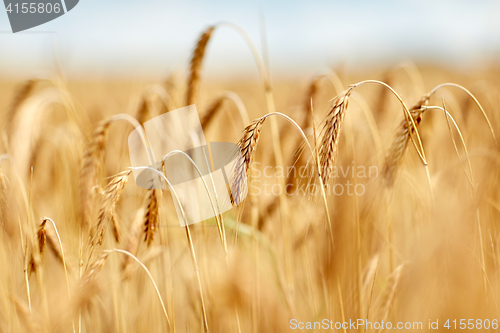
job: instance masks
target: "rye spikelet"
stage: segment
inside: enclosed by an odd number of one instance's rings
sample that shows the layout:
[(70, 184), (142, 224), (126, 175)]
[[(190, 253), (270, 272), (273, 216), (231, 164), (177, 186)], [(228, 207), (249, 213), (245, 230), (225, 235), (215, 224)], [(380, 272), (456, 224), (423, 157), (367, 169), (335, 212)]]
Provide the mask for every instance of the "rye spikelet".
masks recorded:
[(331, 171), (334, 167), (336, 156), (338, 152), (338, 147), (339, 137), (346, 110), (349, 102), (349, 97), (351, 90), (348, 90), (347, 92), (337, 97), (327, 114), (323, 128), (321, 132), (322, 136), (320, 140), (320, 145), (318, 154), (322, 181), (325, 187), (330, 176)]
[(149, 194), (147, 200), (147, 207), (145, 216), (144, 221), (144, 230), (145, 236), (144, 241), (146, 242), (148, 247), (152, 244), (154, 238), (157, 231), (158, 223), (158, 205), (156, 193), (154, 189), (153, 190), (149, 190)]
[(254, 153), (260, 137), (260, 132), (263, 124), (266, 118), (258, 118), (250, 123), (244, 130), (242, 138), (238, 142), (237, 144), (241, 152), (241, 158), (237, 161), (232, 178), (232, 193), (231, 200), (232, 204), (240, 204), (243, 198), (244, 189), (246, 185), (248, 176), (248, 171), (252, 162)]
[(100, 122), (100, 123), (94, 131), (87, 146), (83, 159), (80, 181), (80, 193), (82, 205), (82, 226), (89, 226), (92, 213), (93, 207), (92, 203), (93, 201), (92, 188), (98, 184), (98, 178), (101, 172), (106, 144), (106, 133), (113, 120), (111, 118)]
[[(382, 174), (386, 181), (387, 186), (391, 187), (394, 183), (397, 173), (407, 151), (412, 136), (415, 132), (415, 128), (412, 128), (412, 124), (408, 119), (404, 119), (401, 123), (395, 139), (390, 148), (383, 167)], [(425, 95), (409, 110), (417, 129), (421, 122), (423, 113), (422, 106), (428, 102), (430, 96)]]
[(190, 105), (194, 103), (199, 86), (200, 77), (206, 46), (214, 30), (214, 26), (211, 26), (205, 30), (205, 31), (200, 37), (198, 41), (191, 60), (190, 69), (190, 73), (187, 86), (186, 99), (186, 105)]
[(39, 249), (41, 258), (43, 261), (45, 247), (47, 238), (46, 235), (46, 224), (47, 220), (45, 218), (41, 223), (39, 228), (37, 232), (37, 234)]
[[(99, 212), (97, 220), (96, 232), (91, 245), (101, 245), (103, 241), (106, 226), (113, 221), (114, 217), (113, 216), (118, 199), (128, 180), (131, 170), (126, 170), (116, 175), (109, 183), (104, 190), (103, 196), (101, 200)], [(119, 242), (118, 228), (114, 227), (115, 233), (115, 238), (116, 242)]]

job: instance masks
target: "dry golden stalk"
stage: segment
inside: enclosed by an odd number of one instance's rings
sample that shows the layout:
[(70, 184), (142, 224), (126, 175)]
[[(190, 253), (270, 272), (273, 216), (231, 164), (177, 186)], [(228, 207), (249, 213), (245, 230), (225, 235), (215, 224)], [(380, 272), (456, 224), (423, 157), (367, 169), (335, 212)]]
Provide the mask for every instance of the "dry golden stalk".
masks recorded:
[(206, 128), (214, 117), (218, 110), (222, 107), (223, 103), (226, 98), (226, 96), (222, 96), (218, 98), (209, 106), (209, 107), (207, 111), (206, 111), (201, 119), (201, 126), (202, 128)]
[(12, 300), (14, 303), (17, 315), (20, 323), (22, 323), (28, 332), (40, 332), (40, 327), (36, 323), (35, 319), (30, 310), (28, 305), (24, 301), (17, 297), (12, 296)]
[[(115, 207), (120, 195), (128, 180), (131, 170), (126, 170), (116, 175), (109, 183), (104, 190), (104, 193), (100, 205), (99, 214), (97, 220), (96, 232), (92, 241), (92, 245), (101, 245), (103, 241), (106, 225), (112, 221)], [(119, 237), (117, 233), (117, 229), (115, 229), (115, 240), (119, 243)]]
[[(387, 107), (389, 103), (390, 91), (384, 86), (380, 86), (380, 91), (377, 98), (376, 106), (374, 109), (374, 113), (379, 117), (384, 117), (387, 113)], [(384, 75), (384, 77), (382, 81), (388, 85), (392, 85), (394, 80), (394, 74), (393, 70), (387, 70)]]
[(46, 238), (47, 240), (46, 233), (46, 224), (47, 220), (45, 218), (41, 223), (39, 228), (37, 232), (37, 234), (39, 249), (41, 258), (43, 261), (45, 247), (46, 243)]
[(338, 150), (339, 137), (346, 109), (347, 109), (351, 90), (350, 90), (336, 98), (327, 115), (322, 131), (321, 141), (318, 154), (319, 156), (319, 161), (321, 176), (324, 186), (326, 186), (328, 180), (331, 172), (334, 166), (336, 157)]
[[(411, 135), (415, 134), (415, 128), (412, 128), (412, 122), (405, 118), (401, 123), (395, 139), (390, 148), (384, 164), (382, 174), (385, 179), (388, 186), (392, 186), (394, 182), (398, 170), (408, 149), (409, 144), (411, 140)], [(429, 96), (425, 94), (409, 111), (417, 128), (417, 130), (422, 118), (423, 111), (422, 108), (429, 100)]]
[(233, 184), (231, 200), (233, 204), (242, 202), (243, 196), (243, 190), (246, 185), (248, 176), (248, 171), (252, 162), (254, 153), (260, 137), (260, 132), (263, 124), (266, 118), (258, 118), (250, 123), (244, 130), (242, 138), (238, 142), (237, 144), (241, 152), (241, 157), (236, 164), (233, 176)]
[(201, 69), (206, 47), (207, 44), (214, 30), (214, 26), (211, 26), (205, 30), (205, 31), (200, 37), (198, 41), (191, 60), (190, 69), (190, 73), (188, 81), (186, 96), (186, 105), (190, 105), (194, 103), (199, 85)]
[(0, 226), (3, 226), (5, 217), (6, 204), (7, 200), (6, 201), (7, 195), (7, 186), (6, 177), (5, 177), (0, 168)]
[(82, 224), (87, 227), (90, 223), (92, 207), (92, 188), (98, 184), (98, 177), (101, 172), (106, 144), (106, 132), (113, 120), (112, 118), (101, 121), (97, 128), (94, 131), (85, 151), (80, 179), (80, 191), (82, 206)]
[(144, 241), (147, 242), (148, 248), (152, 243), (154, 239), (155, 233), (157, 232), (158, 224), (158, 205), (156, 193), (154, 189), (149, 191), (149, 194), (147, 200), (147, 206), (144, 223), (144, 230), (145, 236)]
[(303, 105), (304, 109), (304, 119), (301, 127), (304, 129), (308, 128), (311, 124), (311, 113), (309, 112), (311, 108), (311, 104), (312, 100), (316, 97), (317, 91), (318, 93), (319, 83), (322, 81), (323, 77), (322, 75), (319, 75), (314, 77), (314, 78), (311, 82), (308, 88), (306, 98)]

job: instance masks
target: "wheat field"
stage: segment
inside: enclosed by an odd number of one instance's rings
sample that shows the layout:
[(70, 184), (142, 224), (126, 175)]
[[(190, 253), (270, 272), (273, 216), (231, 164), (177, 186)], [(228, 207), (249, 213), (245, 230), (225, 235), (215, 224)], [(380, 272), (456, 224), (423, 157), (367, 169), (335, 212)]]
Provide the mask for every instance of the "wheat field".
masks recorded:
[[(500, 243), (499, 146), (500, 120), (499, 69), (493, 65), (461, 72), (430, 64), (396, 63), (386, 68), (349, 72), (340, 66), (308, 77), (271, 80), (267, 67), (255, 52), (260, 81), (235, 78), (230, 81), (204, 80), (203, 67), (206, 48), (219, 25), (208, 28), (194, 45), (189, 69), (166, 74), (161, 82), (111, 81), (68, 81), (58, 71), (23, 81), (0, 81), (0, 267), (0, 332), (276, 332), (301, 331), (378, 332), (404, 329), (396, 323), (409, 324), (405, 331), (429, 331), (429, 324), (438, 321), (437, 331), (455, 330), (444, 325), (473, 319), (473, 331), (496, 331), (500, 314)], [(164, 113), (195, 103), (207, 140), (237, 143), (243, 157), (237, 169), (241, 186), (248, 186), (249, 194), (240, 204), (219, 216), (187, 227), (180, 226), (171, 190), (144, 190), (134, 183), (126, 138), (135, 126)], [(359, 321), (393, 323), (391, 327), (334, 325)]]

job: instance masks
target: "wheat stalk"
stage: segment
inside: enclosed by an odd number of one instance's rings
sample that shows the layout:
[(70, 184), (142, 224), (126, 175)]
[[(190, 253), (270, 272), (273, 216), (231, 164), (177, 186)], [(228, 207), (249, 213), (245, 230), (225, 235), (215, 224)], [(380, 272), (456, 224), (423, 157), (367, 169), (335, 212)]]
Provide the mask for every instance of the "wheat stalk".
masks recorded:
[(186, 96), (186, 105), (190, 105), (194, 103), (198, 92), (202, 65), (207, 44), (214, 30), (214, 26), (209, 26), (205, 31), (200, 37), (197, 43), (191, 59), (190, 68), (190, 74), (188, 80)]
[(5, 211), (7, 208), (6, 203), (7, 205), (7, 187), (6, 176), (4, 176), (0, 168), (0, 226), (4, 226), (6, 216)]

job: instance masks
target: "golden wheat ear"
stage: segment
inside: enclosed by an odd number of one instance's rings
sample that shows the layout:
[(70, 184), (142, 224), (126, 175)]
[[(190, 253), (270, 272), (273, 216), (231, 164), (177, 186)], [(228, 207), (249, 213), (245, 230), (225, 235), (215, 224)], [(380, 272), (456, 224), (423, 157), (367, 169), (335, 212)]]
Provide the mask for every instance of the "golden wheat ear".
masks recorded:
[(47, 220), (45, 218), (41, 223), (39, 228), (37, 232), (37, 234), (39, 249), (42, 262), (43, 260), (45, 247), (47, 238), (46, 233), (46, 224)]
[[(94, 238), (92, 241), (92, 245), (101, 245), (104, 237), (106, 226), (112, 222), (113, 222), (113, 215), (115, 211), (116, 205), (119, 199), (120, 195), (124, 188), (132, 171), (133, 170), (126, 170), (114, 176), (105, 189), (100, 204), (99, 212), (95, 229), (96, 230)], [(119, 241), (118, 228), (114, 225), (115, 239), (118, 243)]]
[(237, 144), (240, 150), (241, 154), (236, 164), (231, 182), (232, 184), (232, 188), (231, 201), (233, 205), (241, 203), (244, 197), (244, 191), (248, 177), (248, 171), (251, 165), (258, 142), (259, 142), (262, 126), (266, 118), (258, 118), (253, 121), (244, 129), (243, 134)]
[(147, 244), (148, 248), (152, 244), (158, 227), (158, 203), (157, 199), (156, 190), (149, 190), (149, 194), (146, 201), (146, 212), (144, 218), (144, 233), (145, 235), (144, 240)]
[(416, 128), (413, 127), (411, 122), (406, 119), (402, 120), (400, 124), (395, 138), (386, 157), (382, 172), (382, 174), (386, 181), (387, 186), (391, 187), (393, 185), (411, 140), (411, 135), (413, 135), (420, 124), (422, 120), (422, 116), (424, 112), (423, 106), (428, 102), (430, 96), (425, 95), (414, 105), (409, 110), (411, 116)]
[(338, 149), (339, 138), (346, 110), (348, 106), (349, 97), (351, 90), (349, 90), (337, 97), (328, 111), (322, 130), (322, 135), (320, 140), (320, 144), (318, 152), (320, 172), (322, 180), (324, 186), (326, 186), (327, 182), (330, 177), (331, 170), (333, 169)]
[(109, 127), (114, 120), (110, 118), (100, 122), (94, 131), (88, 143), (83, 157), (82, 168), (80, 176), (80, 194), (82, 205), (82, 225), (86, 227), (89, 226), (91, 217), (89, 214), (92, 209), (92, 188), (98, 184), (98, 179), (103, 165), (104, 153), (106, 146), (106, 134)]
[(190, 105), (194, 103), (198, 92), (201, 73), (202, 65), (207, 44), (214, 30), (214, 26), (211, 26), (205, 30), (205, 31), (200, 37), (197, 43), (191, 59), (190, 68), (190, 74), (188, 79), (186, 97), (186, 105)]

